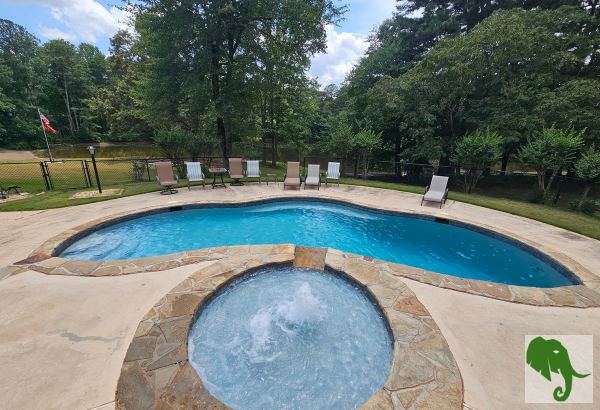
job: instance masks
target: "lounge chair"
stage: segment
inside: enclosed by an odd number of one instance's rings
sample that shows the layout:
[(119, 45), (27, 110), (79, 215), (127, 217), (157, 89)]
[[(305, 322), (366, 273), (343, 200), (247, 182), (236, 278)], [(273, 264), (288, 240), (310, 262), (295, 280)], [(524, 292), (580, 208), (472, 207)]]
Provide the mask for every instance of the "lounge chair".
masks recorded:
[(287, 172), (284, 176), (284, 192), (286, 186), (296, 186), (301, 187), (302, 181), (300, 174), (300, 162), (288, 162), (287, 168)]
[(229, 168), (228, 172), (230, 178), (235, 180), (229, 185), (235, 185), (240, 186), (245, 185), (238, 180), (244, 178), (242, 163), (242, 158), (229, 158)]
[(187, 180), (188, 190), (190, 190), (190, 182), (203, 182), (203, 189), (205, 189), (205, 176), (202, 172), (201, 167), (201, 162), (186, 162), (187, 170)]
[(330, 179), (337, 180), (338, 182), (338, 186), (339, 188), (340, 172), (340, 163), (338, 162), (329, 162), (328, 164), (328, 168), (327, 172), (325, 176), (325, 182), (327, 187), (327, 180)]
[(247, 184), (248, 182), (248, 178), (258, 178), (259, 180), (259, 186), (261, 183), (261, 173), (259, 167), (259, 161), (257, 160), (248, 160), (247, 162), (246, 179)]
[(165, 187), (165, 189), (159, 193), (164, 194), (174, 194), (178, 192), (178, 191), (172, 188), (175, 185), (179, 184), (179, 179), (177, 175), (174, 175), (173, 170), (172, 163), (169, 161), (162, 162), (156, 162), (155, 165), (157, 173), (156, 177), (159, 185)]
[(440, 208), (441, 210), (442, 204), (446, 202), (448, 191), (447, 185), (449, 177), (444, 176), (440, 176), (434, 175), (431, 182), (431, 189), (428, 185), (425, 190), (425, 193), (422, 199), (421, 207), (424, 201), (440, 202)]
[(307, 186), (317, 186), (319, 190), (321, 182), (320, 173), (320, 165), (309, 164), (308, 167), (308, 172), (305, 178), (304, 187), (305, 190)]

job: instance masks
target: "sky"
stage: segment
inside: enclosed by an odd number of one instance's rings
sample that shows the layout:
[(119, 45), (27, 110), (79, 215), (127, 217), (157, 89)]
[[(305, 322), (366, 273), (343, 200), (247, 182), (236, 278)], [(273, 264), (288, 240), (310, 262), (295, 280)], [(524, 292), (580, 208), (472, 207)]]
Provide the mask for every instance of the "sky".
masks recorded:
[[(83, 42), (94, 44), (104, 53), (108, 55), (109, 39), (119, 28), (126, 28), (127, 15), (113, 4), (121, 5), (120, 0), (105, 1), (101, 0), (0, 0), (0, 18), (10, 20), (23, 26), (43, 42), (53, 39), (61, 38), (76, 44)], [(327, 52), (314, 56), (309, 72), (310, 76), (317, 79), (322, 86), (330, 84), (341, 84), (353, 65), (364, 53), (368, 45), (366, 39), (370, 32), (395, 11), (396, 0), (340, 0), (337, 5), (347, 5), (349, 9), (345, 15), (345, 20), (338, 25), (326, 27), (328, 45)]]

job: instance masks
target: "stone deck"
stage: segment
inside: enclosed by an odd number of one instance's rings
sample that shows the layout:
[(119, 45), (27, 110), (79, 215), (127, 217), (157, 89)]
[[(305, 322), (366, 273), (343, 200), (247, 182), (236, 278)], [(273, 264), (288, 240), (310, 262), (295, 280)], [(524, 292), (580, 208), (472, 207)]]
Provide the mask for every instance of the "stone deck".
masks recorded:
[[(526, 239), (532, 246), (544, 251), (552, 250), (556, 259), (568, 258), (591, 275), (586, 282), (596, 281), (600, 275), (600, 242), (553, 226), (492, 210), (450, 200), (441, 210), (430, 204), (419, 206), (421, 196), (403, 192), (362, 187), (346, 186), (323, 188), (318, 192), (290, 189), (283, 192), (280, 184), (251, 185), (217, 190), (193, 188), (169, 197), (153, 193), (67, 208), (41, 211), (0, 213), (0, 223), (7, 234), (0, 237), (0, 358), (3, 370), (0, 374), (0, 395), (4, 400), (0, 407), (14, 409), (115, 409), (114, 393), (128, 347), (143, 316), (160, 297), (193, 273), (216, 261), (201, 261), (183, 266), (183, 256), (178, 259), (182, 266), (152, 272), (149, 268), (172, 259), (140, 266), (119, 266), (117, 276), (88, 277), (90, 273), (107, 266), (85, 267), (88, 276), (78, 267), (69, 266), (67, 271), (77, 275), (50, 275), (26, 269), (31, 265), (55, 269), (63, 268), (67, 262), (39, 256), (20, 265), (7, 266), (30, 257), (33, 251), (61, 233), (112, 215), (135, 212), (145, 208), (177, 206), (187, 202), (211, 204), (230, 203), (281, 197), (331, 198), (362, 206), (426, 215), (485, 227), (512, 237)], [(517, 292), (495, 298), (481, 297), (478, 285), (457, 283), (452, 278), (436, 276), (424, 271), (416, 278), (413, 270), (399, 277), (425, 307), (443, 334), (459, 368), (464, 385), (464, 409), (536, 409), (545, 407), (524, 404), (524, 337), (529, 334), (590, 334), (600, 341), (600, 309), (593, 307), (576, 309), (563, 307), (562, 297), (578, 305), (594, 306), (595, 302), (584, 295), (543, 295), (532, 291), (524, 296), (547, 306), (518, 303)], [(600, 346), (595, 347), (594, 383), (600, 383)], [(570, 405), (566, 403), (563, 408), (594, 409), (594, 405)], [(600, 389), (596, 389), (594, 401), (600, 403)], [(142, 268), (139, 272), (124, 271), (128, 268)], [(572, 271), (581, 276), (576, 266)]]

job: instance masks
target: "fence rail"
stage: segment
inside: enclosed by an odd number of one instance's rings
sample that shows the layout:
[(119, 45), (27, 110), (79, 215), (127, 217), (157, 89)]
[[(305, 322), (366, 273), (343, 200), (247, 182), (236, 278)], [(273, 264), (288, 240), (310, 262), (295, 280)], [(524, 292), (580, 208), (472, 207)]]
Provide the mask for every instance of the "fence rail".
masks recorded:
[[(374, 164), (374, 170), (367, 174), (366, 179), (397, 183), (425, 188), (430, 182), (433, 174), (449, 176), (449, 190), (470, 193), (474, 192), (500, 198), (535, 201), (533, 188), (539, 182), (535, 173), (467, 169), (455, 166), (446, 166), (405, 162), (380, 161)], [(20, 192), (38, 193), (44, 191), (52, 190), (88, 188), (97, 186), (96, 177), (91, 160), (75, 160), (24, 162), (8, 162), (0, 163), (0, 191), (6, 192), (10, 186), (16, 186)], [(96, 159), (97, 177), (103, 187), (117, 186), (129, 183), (156, 183), (156, 170), (153, 163), (169, 159), (163, 158), (141, 158), (132, 158)], [(552, 183), (543, 201), (565, 208), (581, 197), (586, 187), (584, 181), (565, 175), (559, 175)], [(363, 178), (358, 158), (344, 158), (320, 156), (278, 156), (278, 162), (299, 161), (304, 171), (309, 164), (320, 164), (322, 172), (326, 170), (329, 161), (341, 162), (341, 173), (344, 178)], [(199, 157), (194, 160), (201, 162), (207, 176), (207, 169), (212, 166), (223, 166), (222, 157)], [(186, 176), (185, 161), (192, 161), (191, 157), (173, 161), (176, 172), (183, 180)], [(598, 198), (600, 194), (600, 187), (594, 186), (589, 193), (589, 198)], [(256, 157), (263, 164), (271, 164), (271, 158)]]

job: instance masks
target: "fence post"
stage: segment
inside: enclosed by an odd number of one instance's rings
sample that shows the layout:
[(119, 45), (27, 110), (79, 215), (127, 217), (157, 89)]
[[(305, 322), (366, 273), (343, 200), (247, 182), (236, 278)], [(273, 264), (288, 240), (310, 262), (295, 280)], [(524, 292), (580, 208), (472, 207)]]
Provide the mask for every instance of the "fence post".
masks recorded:
[(558, 186), (557, 189), (553, 203), (553, 207), (556, 207), (558, 201), (560, 196), (562, 186), (565, 179), (564, 175), (563, 177), (562, 175), (559, 180)]
[(40, 165), (44, 182), (47, 189), (48, 190), (52, 189), (50, 187), (50, 186), (45, 170), (43, 161), (40, 161)]
[(474, 179), (473, 170), (473, 168), (471, 168), (469, 172), (470, 172), (471, 179), (468, 191), (468, 194), (471, 194), (472, 187)]
[(81, 160), (82, 172), (83, 172), (84, 180), (86, 184), (86, 188), (89, 187), (90, 187), (88, 179), (86, 173), (86, 168), (84, 164), (84, 161), (86, 160)]
[(149, 182), (151, 182), (149, 167), (148, 158), (145, 159), (147, 169), (148, 181)]
[(357, 179), (358, 175), (358, 157), (355, 158), (354, 169), (354, 179)]
[(89, 185), (89, 187), (93, 187), (93, 183), (92, 182), (90, 173), (89, 168), (89, 164), (88, 166), (87, 160), (84, 160), (85, 170), (86, 171)]
[(303, 159), (303, 167), (305, 173), (306, 171), (306, 156), (304, 156)]

